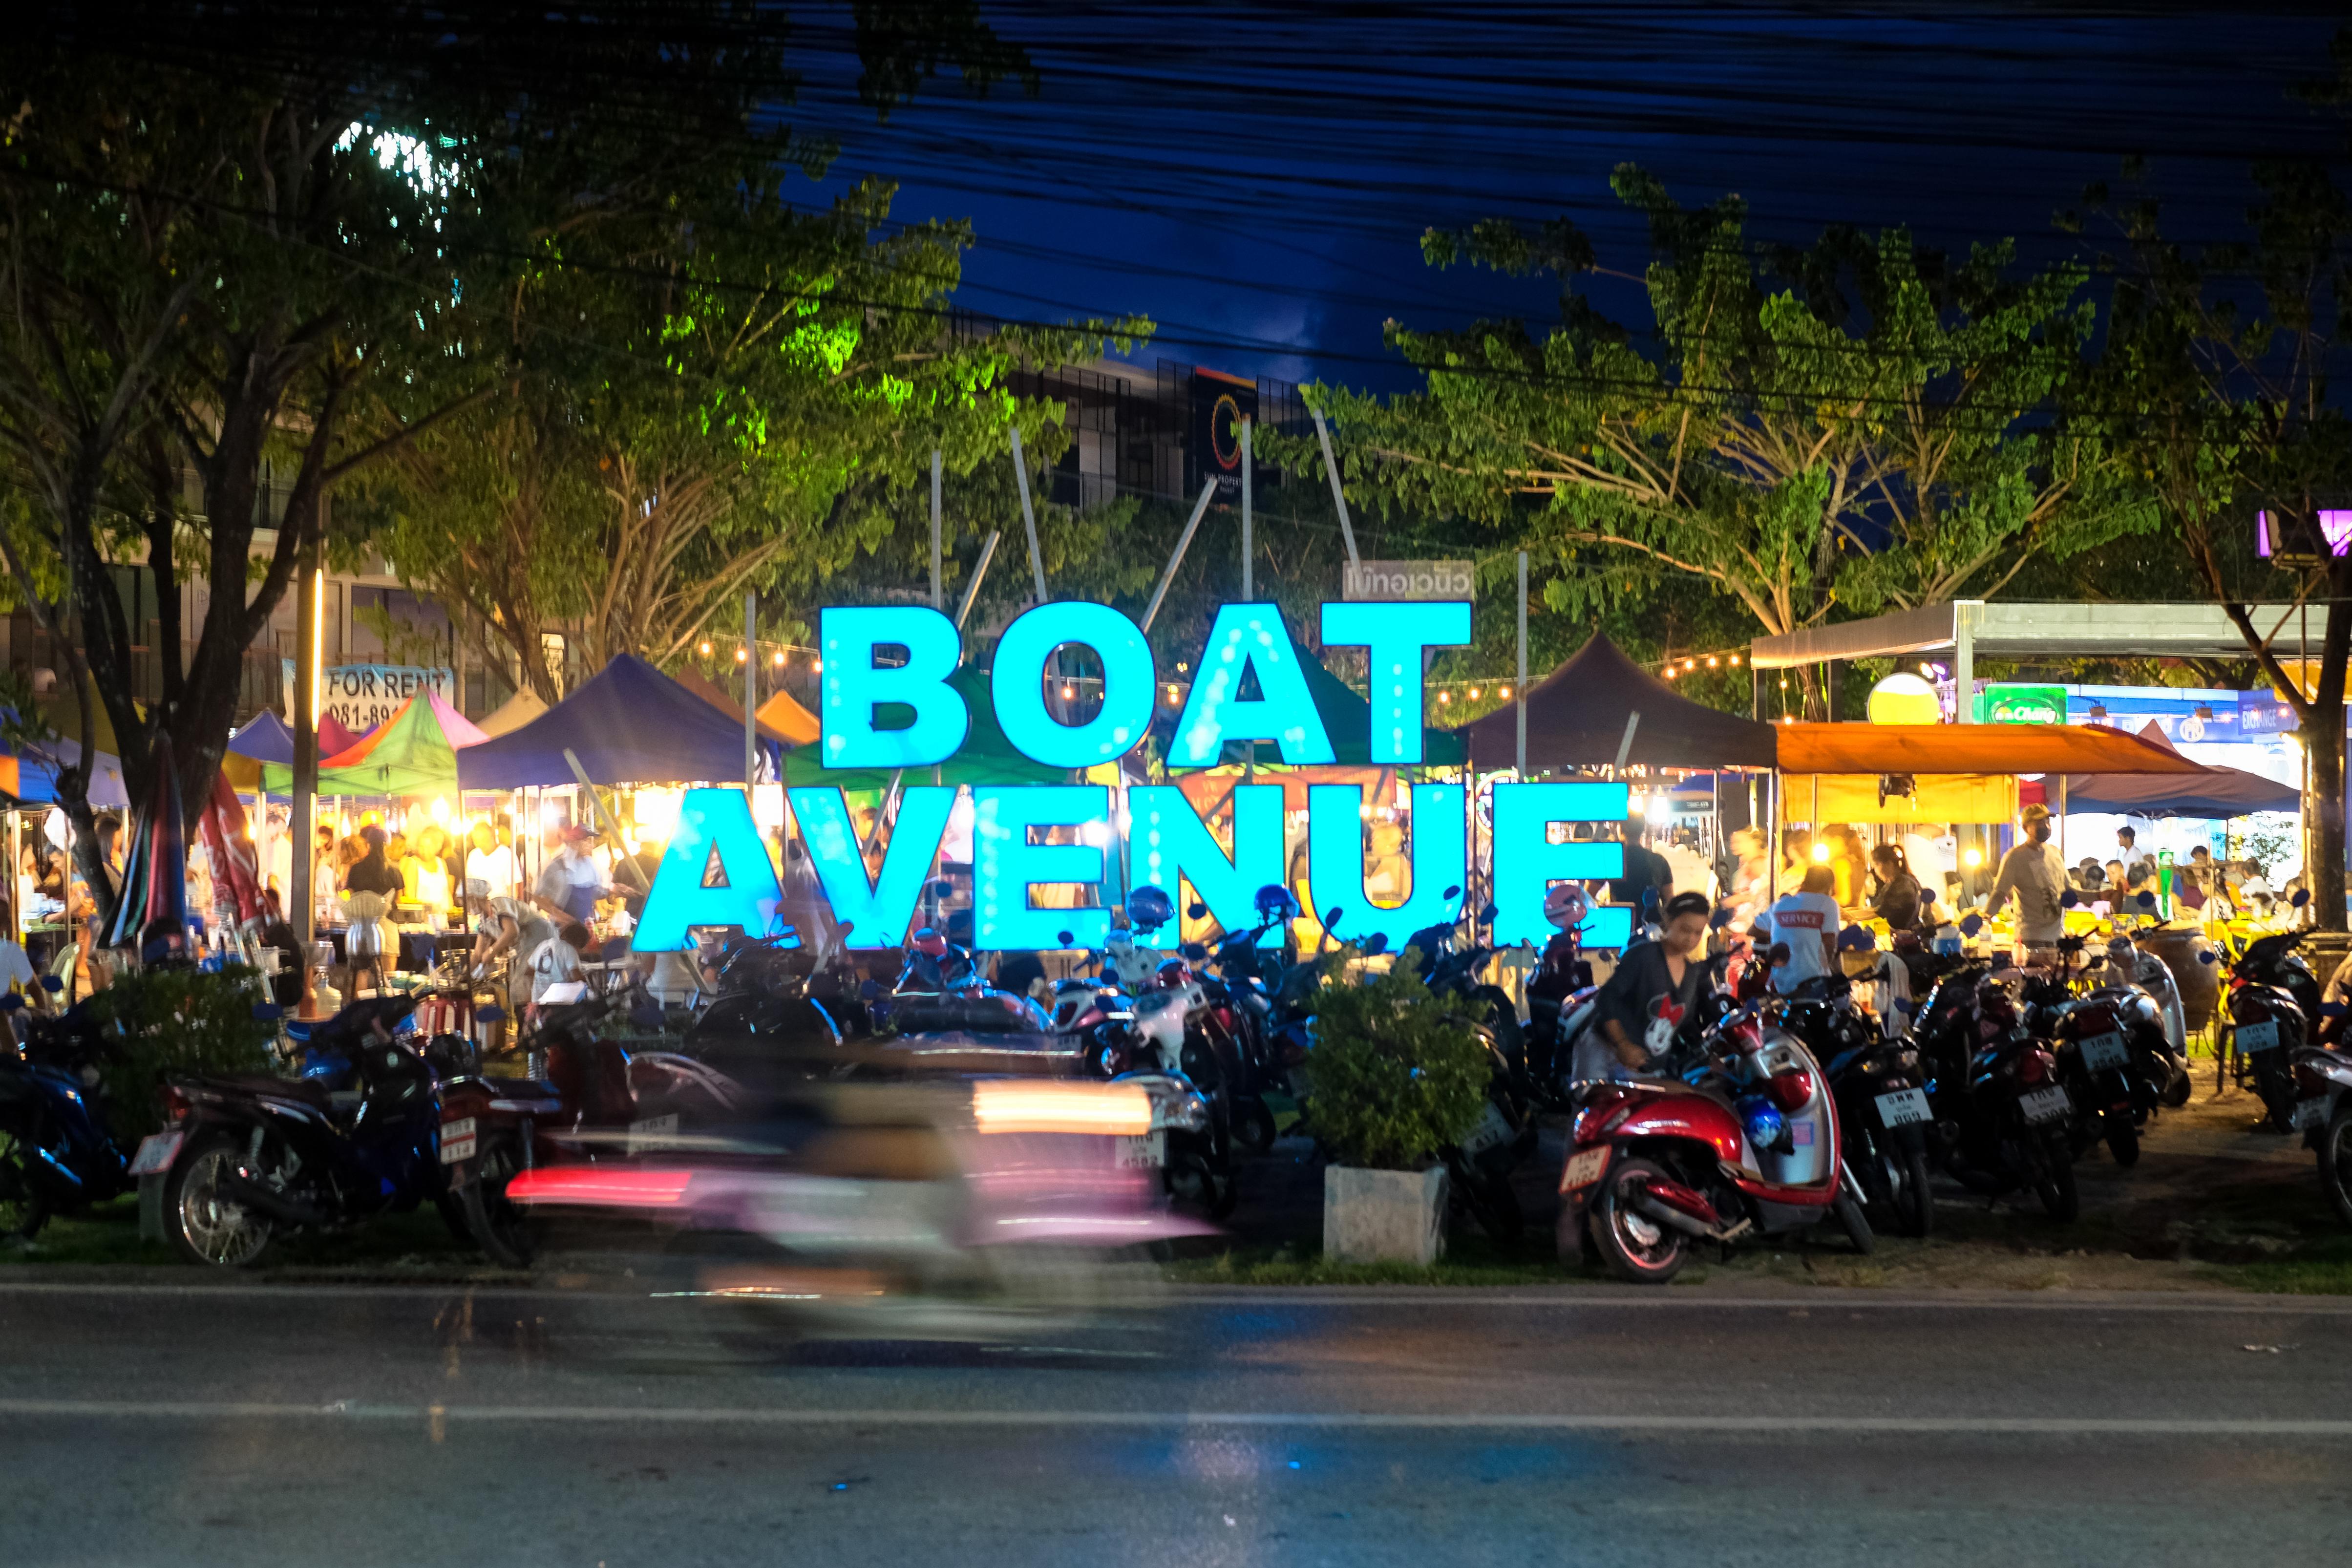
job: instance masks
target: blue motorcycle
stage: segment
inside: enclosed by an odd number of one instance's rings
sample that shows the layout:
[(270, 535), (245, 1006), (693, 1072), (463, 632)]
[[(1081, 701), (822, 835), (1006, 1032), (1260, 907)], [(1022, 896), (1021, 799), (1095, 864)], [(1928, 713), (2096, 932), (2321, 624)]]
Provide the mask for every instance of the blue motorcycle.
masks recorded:
[[(79, 1006), (52, 1019), (29, 1013), (22, 996), (12, 994), (0, 999), (11, 1027), (0, 1040), (0, 1240), (29, 1241), (58, 1213), (72, 1213), (133, 1188), (136, 1180), (107, 1125), (100, 1068), (105, 1047), (98, 1024)], [(52, 993), (61, 987), (56, 976), (42, 982)]]

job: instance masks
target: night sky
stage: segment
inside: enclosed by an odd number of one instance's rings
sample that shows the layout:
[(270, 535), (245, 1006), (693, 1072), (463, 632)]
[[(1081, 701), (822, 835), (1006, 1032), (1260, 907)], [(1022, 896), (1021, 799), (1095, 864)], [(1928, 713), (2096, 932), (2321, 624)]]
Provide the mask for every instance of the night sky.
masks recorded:
[[(1029, 52), (1043, 79), (1035, 98), (1011, 85), (972, 99), (950, 77), (883, 124), (856, 101), (840, 16), (814, 14), (810, 75), (793, 121), (843, 143), (827, 187), (871, 173), (900, 181), (899, 216), (971, 218), (980, 233), (958, 303), (996, 316), (1048, 321), (1133, 310), (1162, 323), (1142, 363), (1165, 356), (1238, 372), (1396, 388), (1411, 381), (1380, 342), (1383, 319), (1437, 328), (1488, 313), (1550, 314), (1555, 286), (1425, 268), (1416, 245), (1423, 229), (1490, 216), (1575, 218), (1598, 242), (1602, 267), (1637, 274), (1645, 258), (1641, 227), (1607, 189), (1612, 166), (1628, 160), (1653, 168), (1686, 204), (1740, 193), (1759, 233), (1801, 241), (1838, 220), (1873, 230), (1900, 223), (1938, 247), (2014, 236), (2030, 257), (2054, 258), (2076, 247), (2050, 219), (2127, 154), (2147, 155), (2178, 234), (2216, 239), (2236, 232), (2251, 159), (2341, 145), (2337, 125), (2285, 99), (2287, 83), (2323, 73), (2342, 7), (1737, 5), (1122, 5), (984, 0), (983, 14)], [(1637, 286), (1601, 279), (1593, 296), (1614, 315), (1645, 322)]]

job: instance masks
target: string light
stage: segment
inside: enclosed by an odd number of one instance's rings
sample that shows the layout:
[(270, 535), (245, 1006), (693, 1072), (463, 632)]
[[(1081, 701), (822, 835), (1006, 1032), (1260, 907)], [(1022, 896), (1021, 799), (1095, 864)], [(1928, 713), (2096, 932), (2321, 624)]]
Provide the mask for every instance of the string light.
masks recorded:
[(1447, 690), (1442, 690), (1439, 694), (1439, 700), (1441, 704), (1450, 704), (1452, 698), (1451, 692)]
[(1512, 688), (1507, 685), (1499, 688), (1499, 695), (1501, 699), (1507, 700), (1512, 698)]
[(699, 644), (699, 652), (702, 657), (709, 658), (712, 652), (712, 645), (706, 639)]
[(1710, 656), (1707, 659), (1707, 666), (1711, 668), (1718, 668), (1718, 658), (1715, 656)]
[(1473, 700), (1478, 700), (1481, 695), (1481, 688), (1474, 686), (1468, 689), (1468, 697)]
[(740, 647), (735, 651), (735, 660), (740, 664), (748, 662), (748, 655), (745, 649)]
[(772, 661), (774, 668), (782, 668), (786, 663), (786, 656), (783, 651), (778, 650), (772, 655)]

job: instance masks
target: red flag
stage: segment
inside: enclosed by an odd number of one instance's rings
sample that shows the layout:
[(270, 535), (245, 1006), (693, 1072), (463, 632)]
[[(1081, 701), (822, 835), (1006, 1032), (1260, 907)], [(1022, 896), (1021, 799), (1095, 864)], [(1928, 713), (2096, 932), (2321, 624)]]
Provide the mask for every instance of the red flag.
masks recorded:
[(215, 773), (212, 793), (199, 816), (199, 828), (212, 863), (215, 891), (214, 918), (226, 927), (232, 916), (238, 927), (257, 931), (265, 916), (259, 884), (257, 853), (250, 837), (244, 805), (224, 774)]

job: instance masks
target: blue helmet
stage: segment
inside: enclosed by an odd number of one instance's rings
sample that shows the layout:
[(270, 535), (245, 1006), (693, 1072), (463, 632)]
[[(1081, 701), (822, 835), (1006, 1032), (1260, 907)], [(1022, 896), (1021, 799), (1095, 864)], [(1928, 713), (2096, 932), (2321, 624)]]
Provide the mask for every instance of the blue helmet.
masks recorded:
[(1174, 920), (1176, 911), (1172, 899), (1168, 892), (1155, 886), (1144, 885), (1134, 889), (1125, 902), (1129, 922), (1138, 928), (1151, 929), (1163, 926)]
[(1269, 883), (1258, 889), (1254, 897), (1255, 907), (1261, 919), (1269, 921), (1297, 920), (1300, 915), (1300, 906), (1289, 889), (1280, 883)]

